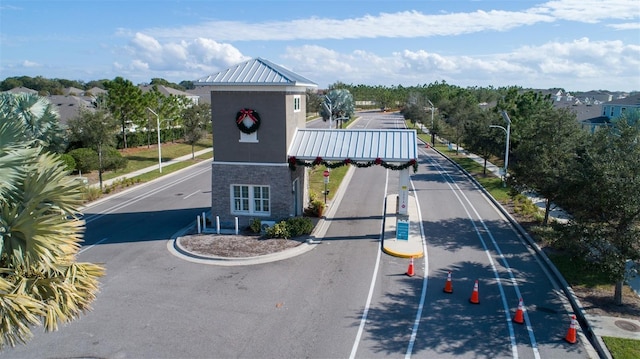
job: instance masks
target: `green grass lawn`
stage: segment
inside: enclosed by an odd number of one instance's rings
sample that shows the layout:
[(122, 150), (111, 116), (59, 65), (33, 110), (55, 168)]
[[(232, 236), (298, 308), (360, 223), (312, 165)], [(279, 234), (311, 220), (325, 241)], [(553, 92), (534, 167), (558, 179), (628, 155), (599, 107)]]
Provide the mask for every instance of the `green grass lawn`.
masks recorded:
[[(128, 160), (126, 168), (113, 172), (107, 172), (103, 174), (103, 179), (110, 179), (145, 168), (158, 165), (158, 149), (156, 145), (149, 148), (140, 148), (124, 150), (122, 155)], [(192, 146), (184, 143), (166, 143), (161, 145), (162, 161), (165, 162), (186, 155), (191, 154), (192, 150)], [(197, 142), (194, 147), (194, 152), (212, 147), (212, 139), (210, 134)], [(163, 172), (165, 167), (163, 165)]]
[(602, 338), (610, 352), (613, 358), (618, 359), (635, 359), (640, 358), (640, 341), (631, 339), (609, 337), (605, 337)]
[[(326, 168), (325, 166), (317, 166), (309, 169), (309, 189), (312, 196), (316, 196), (316, 199), (324, 200), (324, 196), (323, 194), (325, 187), (323, 173)], [(349, 166), (342, 166), (330, 170), (329, 182), (326, 187), (329, 191), (327, 198), (328, 201), (333, 199), (349, 168)]]

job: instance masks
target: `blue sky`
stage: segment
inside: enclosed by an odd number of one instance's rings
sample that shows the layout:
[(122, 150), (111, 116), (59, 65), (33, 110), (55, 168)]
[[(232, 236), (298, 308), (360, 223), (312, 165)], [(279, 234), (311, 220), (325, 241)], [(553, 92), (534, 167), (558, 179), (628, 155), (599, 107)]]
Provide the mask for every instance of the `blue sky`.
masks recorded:
[(284, 1), (202, 0), (198, 1), (148, 0), (21, 1), (1, 0), (0, 5), (0, 79), (24, 75), (87, 81), (121, 76), (138, 84), (159, 77), (174, 82), (201, 78), (252, 58), (261, 57), (283, 66), (315, 82), (322, 88), (339, 81), (355, 85), (412, 86), (441, 81), (460, 86), (521, 86), (527, 88), (562, 87), (569, 91), (606, 90), (629, 91), (640, 90), (640, 0), (543, 0), (447, 1), (311, 0)]

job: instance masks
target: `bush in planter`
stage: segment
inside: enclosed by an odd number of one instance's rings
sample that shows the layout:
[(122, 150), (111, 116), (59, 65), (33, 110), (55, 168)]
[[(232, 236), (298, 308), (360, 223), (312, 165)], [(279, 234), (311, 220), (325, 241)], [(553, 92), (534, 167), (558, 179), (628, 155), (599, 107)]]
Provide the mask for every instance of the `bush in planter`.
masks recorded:
[(323, 201), (319, 200), (313, 200), (310, 205), (311, 209), (311, 213), (317, 217), (322, 217), (323, 213), (324, 213), (325, 205)]

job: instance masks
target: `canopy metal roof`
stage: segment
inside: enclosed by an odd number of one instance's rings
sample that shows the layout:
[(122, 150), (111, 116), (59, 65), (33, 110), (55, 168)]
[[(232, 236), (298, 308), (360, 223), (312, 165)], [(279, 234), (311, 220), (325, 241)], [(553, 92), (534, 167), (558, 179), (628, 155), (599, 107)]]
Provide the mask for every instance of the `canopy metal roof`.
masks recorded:
[(194, 82), (194, 85), (199, 86), (213, 85), (218, 86), (259, 85), (297, 86), (312, 87), (317, 87), (317, 84), (283, 67), (261, 58), (256, 58), (244, 62), (214, 74), (199, 79)]
[(341, 161), (348, 158), (355, 161), (371, 161), (379, 158), (386, 162), (405, 162), (418, 158), (417, 147), (417, 138), (415, 130), (401, 129), (394, 130), (320, 129), (297, 129), (288, 154), (299, 160), (314, 160), (319, 157), (326, 161)]

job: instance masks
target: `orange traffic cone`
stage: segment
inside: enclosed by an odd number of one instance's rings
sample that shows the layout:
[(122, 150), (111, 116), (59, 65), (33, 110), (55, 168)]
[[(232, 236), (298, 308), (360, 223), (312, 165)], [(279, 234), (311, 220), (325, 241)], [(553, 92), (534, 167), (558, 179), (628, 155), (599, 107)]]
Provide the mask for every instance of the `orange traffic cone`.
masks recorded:
[(566, 335), (565, 338), (566, 341), (574, 345), (577, 341), (577, 333), (578, 323), (575, 315), (572, 315), (571, 322), (570, 326)]
[(478, 284), (478, 280), (476, 280), (474, 286), (472, 294), (469, 300), (471, 304), (479, 304), (479, 299)]
[(522, 324), (524, 323), (523, 310), (523, 299), (521, 298), (520, 297), (518, 307), (513, 319), (513, 322), (520, 324)]
[(451, 275), (451, 271), (449, 271), (448, 274), (445, 286), (443, 290), (446, 293), (453, 293), (452, 282)]
[(411, 277), (415, 275), (414, 266), (414, 264), (413, 257), (411, 257), (408, 269), (406, 273), (406, 275)]

